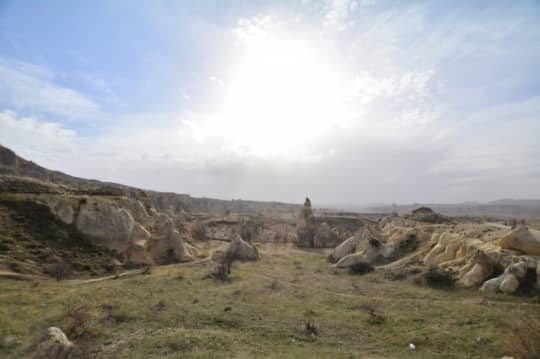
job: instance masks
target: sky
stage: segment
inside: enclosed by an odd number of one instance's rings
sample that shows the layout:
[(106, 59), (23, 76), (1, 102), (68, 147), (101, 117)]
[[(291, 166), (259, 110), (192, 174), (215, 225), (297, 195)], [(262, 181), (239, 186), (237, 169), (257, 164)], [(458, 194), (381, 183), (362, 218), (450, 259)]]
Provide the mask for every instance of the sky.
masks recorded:
[(308, 194), (315, 205), (360, 205), (388, 203), (487, 201), (502, 198), (540, 198), (540, 4), (536, 1), (420, 1), (341, 0), (242, 1), (223, 0), (165, 1), (0, 1), (0, 142), (20, 155), (46, 167), (78, 176), (116, 182), (150, 189), (225, 199), (273, 200), (300, 203)]

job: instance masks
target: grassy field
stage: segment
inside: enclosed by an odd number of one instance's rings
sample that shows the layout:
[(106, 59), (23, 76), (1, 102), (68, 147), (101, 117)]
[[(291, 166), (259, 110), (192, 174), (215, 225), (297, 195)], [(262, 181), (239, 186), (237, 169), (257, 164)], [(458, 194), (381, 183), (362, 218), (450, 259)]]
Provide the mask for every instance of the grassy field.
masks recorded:
[[(113, 358), (421, 358), (499, 358), (510, 350), (501, 339), (508, 335), (509, 323), (521, 318), (540, 317), (540, 304), (536, 298), (520, 298), (505, 296), (485, 297), (475, 290), (438, 290), (418, 287), (407, 281), (391, 281), (379, 272), (358, 276), (334, 269), (325, 260), (326, 254), (321, 251), (302, 251), (289, 246), (261, 245), (262, 258), (259, 262), (237, 263), (233, 266), (230, 283), (201, 279), (208, 269), (208, 264), (156, 267), (147, 275), (139, 274), (95, 282), (42, 280), (36, 281), (0, 281), (0, 357), (24, 358), (26, 348), (50, 326), (60, 327), (92, 357)], [(318, 335), (310, 335), (304, 328), (309, 320), (319, 329)], [(409, 349), (409, 343), (414, 343), (416, 349)]]

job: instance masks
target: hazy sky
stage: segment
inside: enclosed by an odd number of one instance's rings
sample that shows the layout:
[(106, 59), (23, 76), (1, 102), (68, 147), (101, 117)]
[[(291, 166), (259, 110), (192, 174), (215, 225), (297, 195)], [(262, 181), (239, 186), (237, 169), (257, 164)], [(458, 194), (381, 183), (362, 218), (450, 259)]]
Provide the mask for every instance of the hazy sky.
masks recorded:
[(505, 197), (540, 198), (540, 4), (536, 1), (428, 1), (414, 2), (366, 0), (238, 1), (0, 1), (0, 142), (27, 158), (46, 166), (79, 176), (201, 196), (300, 202), (309, 194), (315, 204), (331, 204), (483, 201)]

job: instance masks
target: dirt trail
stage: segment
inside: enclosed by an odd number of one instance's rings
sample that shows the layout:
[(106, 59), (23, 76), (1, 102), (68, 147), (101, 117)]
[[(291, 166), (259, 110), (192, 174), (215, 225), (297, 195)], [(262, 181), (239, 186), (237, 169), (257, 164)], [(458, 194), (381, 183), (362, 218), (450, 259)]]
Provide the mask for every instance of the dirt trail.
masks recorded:
[[(66, 280), (65, 282), (69, 284), (79, 285), (80, 284), (88, 284), (108, 280), (112, 280), (117, 279), (122, 277), (126, 277), (138, 275), (141, 275), (144, 269), (135, 269), (133, 270), (129, 270), (117, 275), (112, 275), (96, 278), (86, 279), (82, 279)], [(201, 263), (210, 262), (212, 253), (209, 256), (203, 259), (191, 262), (185, 262), (159, 266), (159, 268), (167, 268), (184, 267), (201, 264)]]

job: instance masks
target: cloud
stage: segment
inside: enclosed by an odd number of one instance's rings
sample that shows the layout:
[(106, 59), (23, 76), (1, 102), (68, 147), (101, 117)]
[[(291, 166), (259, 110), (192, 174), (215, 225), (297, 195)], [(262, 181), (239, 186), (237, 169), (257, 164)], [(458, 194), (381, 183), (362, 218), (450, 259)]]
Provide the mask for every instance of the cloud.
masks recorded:
[(63, 124), (56, 122), (47, 122), (34, 117), (28, 117), (22, 116), (12, 111), (2, 111), (0, 114), (0, 143), (11, 148), (20, 154), (29, 158), (43, 165), (53, 165), (57, 166), (61, 159), (71, 155), (72, 156), (80, 149), (81, 139), (75, 131), (67, 128)]
[(0, 81), (2, 85), (0, 89), (0, 105), (11, 108), (28, 111), (33, 113), (57, 115), (72, 119), (82, 117), (86, 118), (97, 113), (99, 106), (91, 99), (85, 95), (75, 90), (60, 85), (55, 82), (56, 75), (48, 68), (21, 61), (0, 58)]
[[(254, 16), (233, 9), (226, 27), (212, 30), (220, 34), (211, 49), (197, 49), (197, 59), (206, 58), (216, 66), (195, 67), (197, 82), (187, 78), (173, 85), (176, 102), (144, 113), (121, 113), (102, 131), (87, 138), (53, 120), (58, 114), (78, 118), (102, 108), (104, 104), (59, 84), (58, 76), (45, 67), (14, 61), (0, 62), (0, 76), (8, 88), (0, 88), (1, 97), (9, 99), (3, 107), (16, 110), (0, 114), (0, 141), (42, 164), (77, 175), (115, 181), (148, 188), (222, 198), (236, 197), (269, 200), (301, 201), (305, 195), (312, 195), (315, 203), (338, 204), (349, 203), (490, 200), (500, 197), (539, 197), (540, 169), (539, 121), (540, 105), (536, 64), (540, 54), (538, 15), (525, 4), (513, 7), (497, 3), (480, 10), (473, 5), (449, 6), (438, 3), (375, 3), (367, 1), (303, 1), (304, 6), (294, 7), (285, 16), (269, 7), (255, 7)], [(321, 114), (313, 104), (331, 99), (339, 111)], [(255, 72), (235, 71), (247, 60), (255, 60)], [(218, 115), (232, 97), (235, 106), (229, 117)], [(237, 99), (229, 92), (241, 79), (244, 86)], [(254, 93), (261, 80), (275, 87), (263, 87), (258, 94)], [(33, 107), (38, 115), (31, 117), (21, 115)], [(261, 141), (269, 151), (252, 151)], [(299, 116), (286, 117), (288, 104)], [(325, 86), (321, 86), (321, 74), (330, 74)], [(313, 62), (323, 71), (306, 71)], [(263, 69), (279, 68), (275, 73), (257, 70), (260, 63)], [(87, 79), (97, 87), (107, 85), (98, 80)], [(273, 45), (260, 52), (261, 41)], [(292, 140), (297, 146), (284, 146), (284, 140)], [(307, 87), (294, 86), (299, 77)], [(291, 98), (304, 100), (300, 104), (287, 102)], [(242, 130), (259, 137), (243, 137)], [(291, 63), (294, 71), (282, 72)], [(201, 19), (217, 26), (217, 21)], [(208, 41), (209, 35), (196, 33)]]

